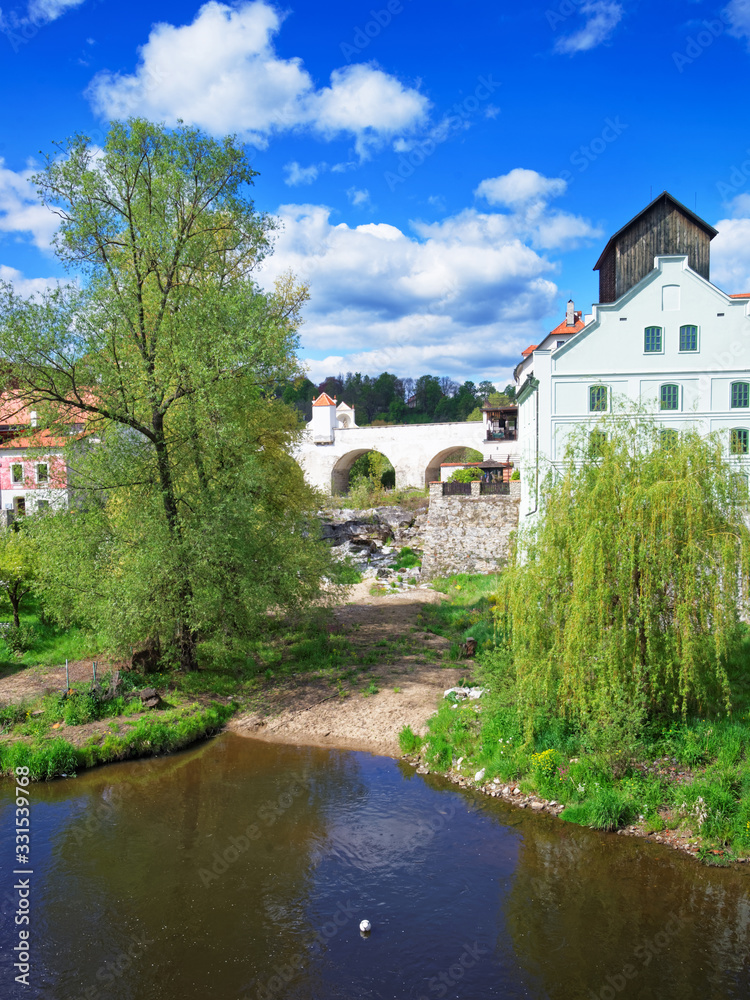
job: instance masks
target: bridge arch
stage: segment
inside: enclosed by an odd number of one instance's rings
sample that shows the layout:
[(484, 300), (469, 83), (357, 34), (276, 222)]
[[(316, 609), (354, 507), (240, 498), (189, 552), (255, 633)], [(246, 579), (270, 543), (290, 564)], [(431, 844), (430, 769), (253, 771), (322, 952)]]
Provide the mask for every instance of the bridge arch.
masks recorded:
[(336, 460), (332, 468), (330, 488), (334, 494), (341, 495), (346, 493), (350, 485), (349, 480), (351, 469), (357, 459), (364, 455), (375, 452), (387, 458), (391, 465), (395, 465), (389, 456), (381, 448), (370, 447), (350, 450)]
[(460, 451), (468, 450), (477, 452), (480, 456), (476, 461), (481, 461), (481, 453), (476, 447), (476, 442), (463, 445), (454, 445), (442, 450), (435, 455), (428, 462), (425, 471), (425, 486), (428, 486), (430, 482), (435, 482), (440, 480), (441, 476), (441, 464), (447, 460), (452, 455)]

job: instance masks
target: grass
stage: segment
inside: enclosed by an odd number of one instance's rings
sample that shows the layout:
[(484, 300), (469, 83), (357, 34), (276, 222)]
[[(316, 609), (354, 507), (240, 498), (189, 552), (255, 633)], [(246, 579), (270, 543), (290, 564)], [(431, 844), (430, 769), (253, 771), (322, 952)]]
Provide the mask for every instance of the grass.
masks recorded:
[(231, 715), (233, 710), (231, 706), (214, 705), (209, 707), (189, 706), (141, 718), (123, 735), (108, 734), (99, 742), (92, 740), (82, 747), (76, 747), (61, 737), (0, 745), (0, 773), (10, 775), (18, 767), (29, 767), (29, 777), (35, 781), (48, 780), (64, 775), (74, 774), (80, 769), (112, 761), (175, 751), (219, 730)]
[[(21, 666), (34, 665), (52, 666), (64, 663), (66, 659), (71, 661), (99, 656), (101, 647), (96, 637), (76, 627), (63, 629), (56, 625), (44, 622), (40, 615), (40, 608), (36, 601), (27, 598), (20, 615), (21, 625), (30, 629), (33, 636), (33, 641), (30, 647), (19, 656), (5, 643), (0, 630), (0, 670), (14, 670)], [(6, 611), (4, 618), (6, 622), (12, 621), (12, 616)]]
[(730, 716), (718, 710), (684, 720), (672, 717), (655, 718), (638, 731), (615, 722), (585, 731), (562, 718), (541, 719), (534, 742), (526, 742), (515, 705), (513, 664), (508, 653), (494, 638), (491, 600), (497, 578), (462, 575), (435, 582), (450, 600), (426, 608), (422, 622), (457, 645), (471, 635), (479, 641), (479, 654), (472, 666), (476, 681), (489, 690), (479, 702), (443, 703), (428, 724), (428, 735), (422, 743), (408, 727), (401, 732), (400, 743), (404, 753), (420, 752), (433, 769), (449, 770), (463, 756), (466, 775), (485, 769), (484, 782), (496, 777), (505, 783), (519, 783), (524, 790), (564, 804), (563, 819), (602, 830), (614, 830), (630, 823), (640, 824), (646, 832), (672, 831), (700, 846), (699, 855), (714, 864), (735, 856), (750, 856), (750, 674), (750, 632), (737, 656), (728, 668), (734, 694), (734, 710)]

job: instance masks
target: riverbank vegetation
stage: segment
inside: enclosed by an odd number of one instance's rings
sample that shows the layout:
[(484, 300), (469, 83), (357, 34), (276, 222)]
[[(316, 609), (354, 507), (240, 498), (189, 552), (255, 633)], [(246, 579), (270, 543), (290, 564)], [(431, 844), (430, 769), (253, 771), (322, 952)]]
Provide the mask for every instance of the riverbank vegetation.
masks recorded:
[[(747, 624), (748, 545), (746, 480), (727, 464), (719, 442), (688, 433), (667, 437), (638, 415), (612, 419), (597, 430), (593, 456), (590, 438), (572, 441), (565, 465), (544, 486), (546, 516), (518, 540), (515, 557), (488, 594), (488, 579), (455, 578), (445, 584), (451, 603), (433, 611), (436, 626), (458, 643), (471, 634), (481, 641), (474, 679), (487, 689), (480, 702), (443, 703), (420, 751), (433, 767), (449, 770), (463, 757), (463, 772), (479, 772), (483, 783), (496, 778), (566, 805), (562, 818), (607, 830), (634, 824), (641, 830), (694, 843), (711, 860), (750, 855), (750, 636)], [(404, 749), (415, 748), (414, 734), (405, 733)]]

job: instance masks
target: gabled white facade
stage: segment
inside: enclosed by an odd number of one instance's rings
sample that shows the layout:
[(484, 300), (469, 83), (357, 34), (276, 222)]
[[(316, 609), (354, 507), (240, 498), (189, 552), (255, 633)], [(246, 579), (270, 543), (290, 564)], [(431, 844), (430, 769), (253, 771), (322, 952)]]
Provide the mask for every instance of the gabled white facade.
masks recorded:
[[(596, 424), (602, 414), (591, 406), (602, 398), (601, 389), (605, 388), (607, 411), (619, 397), (644, 405), (665, 428), (694, 428), (703, 433), (719, 431), (729, 453), (733, 429), (750, 432), (750, 406), (733, 406), (732, 383), (750, 383), (750, 298), (729, 296), (688, 267), (687, 255), (656, 257), (654, 269), (616, 302), (595, 305), (590, 322), (561, 347), (534, 350), (518, 395), (522, 487), (521, 518), (534, 514), (537, 508), (537, 483), (550, 463), (562, 460), (569, 435), (584, 423)], [(681, 327), (697, 327), (696, 349), (692, 351), (692, 335), (681, 336)], [(652, 333), (646, 343), (646, 328), (661, 329), (660, 349), (652, 350), (657, 339)], [(750, 454), (732, 456), (746, 470), (750, 468)], [(664, 400), (671, 405), (677, 400), (677, 409), (663, 409)], [(750, 393), (737, 392), (734, 402)]]

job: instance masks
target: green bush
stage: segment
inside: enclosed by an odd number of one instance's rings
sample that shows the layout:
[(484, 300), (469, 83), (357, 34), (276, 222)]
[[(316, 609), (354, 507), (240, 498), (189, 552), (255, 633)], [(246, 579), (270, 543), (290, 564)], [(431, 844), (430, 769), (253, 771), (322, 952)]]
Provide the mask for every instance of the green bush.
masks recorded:
[(10, 651), (17, 654), (25, 652), (33, 647), (36, 637), (36, 630), (30, 625), (22, 623), (18, 626), (12, 625), (3, 631), (2, 637)]
[(410, 754), (418, 752), (422, 745), (422, 739), (419, 735), (415, 734), (408, 724), (399, 732), (399, 744), (401, 751), (405, 754)]
[(460, 469), (453, 472), (447, 481), (450, 482), (469, 483), (481, 479), (484, 471), (476, 467)]

